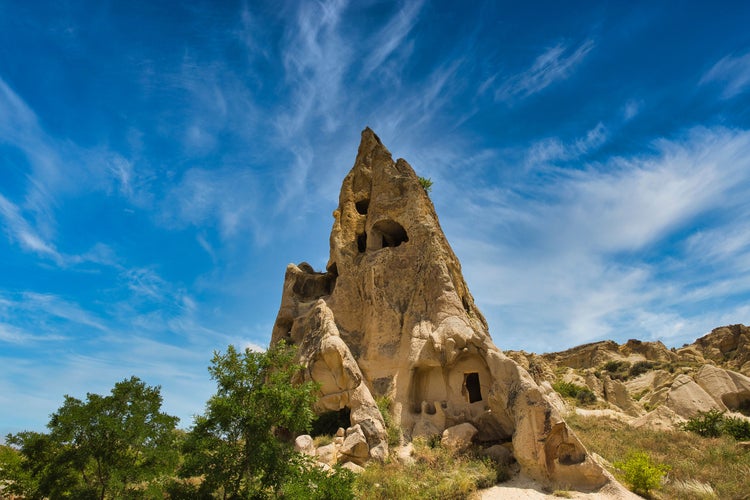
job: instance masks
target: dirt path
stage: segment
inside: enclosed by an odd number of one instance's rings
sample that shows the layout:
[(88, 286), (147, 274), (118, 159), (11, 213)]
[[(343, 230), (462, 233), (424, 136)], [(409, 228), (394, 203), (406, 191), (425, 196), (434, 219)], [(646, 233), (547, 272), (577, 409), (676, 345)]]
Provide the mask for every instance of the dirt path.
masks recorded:
[(637, 500), (641, 498), (618, 485), (609, 485), (594, 493), (584, 493), (573, 491), (566, 491), (562, 494), (555, 495), (545, 492), (540, 483), (519, 474), (508, 481), (487, 489), (481, 490), (474, 496), (472, 500), (526, 499), (531, 500), (557, 498), (620, 500)]

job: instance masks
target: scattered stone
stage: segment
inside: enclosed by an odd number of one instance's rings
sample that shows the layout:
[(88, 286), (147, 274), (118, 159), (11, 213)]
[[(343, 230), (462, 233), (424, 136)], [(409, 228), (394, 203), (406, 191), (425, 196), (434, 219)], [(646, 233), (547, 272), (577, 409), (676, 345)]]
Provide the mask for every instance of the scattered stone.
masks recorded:
[(309, 435), (299, 435), (295, 440), (294, 447), (295, 451), (311, 456), (315, 456), (315, 449), (314, 442), (313, 438)]
[(338, 453), (337, 448), (335, 444), (330, 444), (318, 447), (316, 451), (317, 460), (322, 463), (332, 465), (338, 462)]

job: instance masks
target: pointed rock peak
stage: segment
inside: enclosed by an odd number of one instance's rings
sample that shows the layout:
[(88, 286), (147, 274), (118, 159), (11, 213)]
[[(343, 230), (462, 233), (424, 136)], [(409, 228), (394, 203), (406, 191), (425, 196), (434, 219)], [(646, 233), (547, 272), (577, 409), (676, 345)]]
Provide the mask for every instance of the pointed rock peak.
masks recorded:
[(531, 376), (493, 344), (486, 323), (463, 279), (460, 265), (441, 228), (433, 205), (410, 165), (403, 158), (395, 161), (375, 133), (366, 127), (352, 168), (343, 181), (330, 238), (330, 258), (325, 273), (316, 273), (308, 266), (288, 265), (281, 304), (271, 341), (287, 340), (300, 346), (300, 359), (307, 367), (308, 377), (321, 384), (318, 411), (351, 410), (351, 425), (361, 425), (373, 459), (382, 455), (385, 435), (381, 416), (373, 402), (376, 396), (391, 399), (393, 417), (408, 442), (412, 437), (438, 435), (453, 425), (467, 423), (477, 428), (476, 441), (490, 444), (512, 440), (514, 456), (526, 473), (547, 482), (596, 488), (608, 480), (599, 466), (592, 461)]

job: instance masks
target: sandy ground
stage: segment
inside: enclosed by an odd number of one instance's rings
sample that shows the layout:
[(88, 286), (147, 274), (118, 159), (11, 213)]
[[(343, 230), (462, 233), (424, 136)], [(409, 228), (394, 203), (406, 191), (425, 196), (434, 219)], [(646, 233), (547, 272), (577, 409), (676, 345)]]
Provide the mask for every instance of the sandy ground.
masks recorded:
[(636, 500), (642, 498), (625, 489), (614, 485), (608, 485), (596, 492), (590, 493), (584, 493), (573, 491), (566, 491), (568, 496), (563, 497), (560, 495), (556, 496), (550, 493), (545, 493), (540, 483), (519, 474), (515, 476), (510, 480), (490, 488), (482, 490), (475, 495), (472, 500), (518, 499), (540, 499), (559, 498), (621, 500)]

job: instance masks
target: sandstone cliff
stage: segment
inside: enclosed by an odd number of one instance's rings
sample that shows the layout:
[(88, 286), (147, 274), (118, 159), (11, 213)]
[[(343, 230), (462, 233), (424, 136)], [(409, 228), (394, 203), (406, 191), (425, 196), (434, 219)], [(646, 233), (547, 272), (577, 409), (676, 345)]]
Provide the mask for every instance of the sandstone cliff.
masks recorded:
[(566, 382), (591, 390), (596, 399), (582, 406), (569, 400), (567, 410), (587, 411), (604, 410), (620, 413), (617, 418), (625, 419), (636, 426), (644, 426), (660, 429), (673, 429), (678, 424), (702, 411), (717, 410), (733, 413), (741, 419), (750, 412), (750, 328), (743, 325), (732, 325), (717, 328), (693, 343), (677, 349), (669, 349), (660, 342), (646, 342), (630, 340), (622, 346), (612, 341), (603, 341), (582, 345), (561, 352), (538, 355), (520, 351), (506, 353), (528, 369), (538, 383), (553, 383)]
[(525, 369), (504, 354), (492, 343), (485, 319), (476, 306), (461, 273), (461, 267), (441, 229), (433, 204), (407, 161), (394, 159), (372, 130), (365, 129), (353, 168), (343, 181), (330, 239), (330, 257), (325, 272), (315, 272), (308, 264), (288, 265), (280, 308), (272, 336), (272, 343), (284, 340), (300, 346), (300, 359), (307, 368), (307, 376), (322, 385), (317, 409), (321, 412), (349, 409), (353, 435), (361, 435), (371, 458), (382, 460), (387, 452), (384, 423), (375, 403), (376, 397), (388, 397), (392, 402), (392, 418), (400, 425), (405, 443), (419, 435), (438, 435), (460, 424), (471, 424), (476, 430), (473, 440), (480, 444), (509, 443), (523, 472), (543, 482), (578, 488), (596, 488), (610, 481), (610, 477), (589, 455), (558, 413), (559, 401), (548, 384), (538, 385)]

